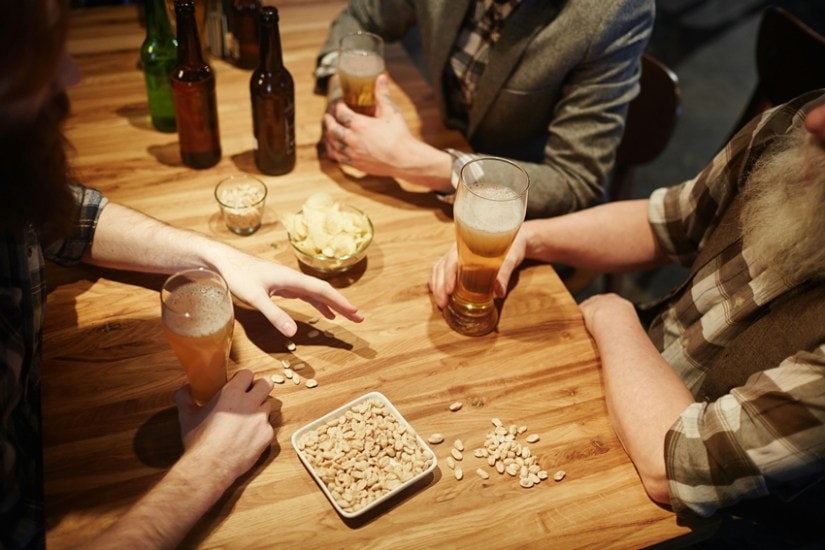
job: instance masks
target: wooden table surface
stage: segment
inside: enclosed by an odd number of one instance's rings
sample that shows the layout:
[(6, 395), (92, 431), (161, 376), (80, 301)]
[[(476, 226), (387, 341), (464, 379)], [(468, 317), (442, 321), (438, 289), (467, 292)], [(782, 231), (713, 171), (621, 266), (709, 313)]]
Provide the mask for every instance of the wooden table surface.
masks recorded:
[[(230, 369), (248, 368), (265, 377), (282, 371), (281, 359), (307, 364), (301, 374), (319, 380), (316, 389), (288, 383), (273, 390), (275, 437), (271, 447), (249, 474), (238, 480), (184, 541), (184, 547), (463, 548), (493, 543), (496, 547), (639, 547), (696, 534), (648, 499), (628, 458), (608, 423), (597, 355), (575, 304), (550, 266), (525, 267), (503, 305), (498, 332), (478, 339), (451, 333), (430, 298), (426, 284), (430, 267), (454, 239), (450, 211), (430, 193), (391, 179), (348, 175), (315, 154), (325, 100), (312, 94), (314, 60), (331, 21), (344, 1), (279, 2), (284, 61), (296, 81), (297, 166), (290, 175), (262, 178), (270, 189), (263, 228), (250, 237), (233, 236), (221, 223), (212, 188), (223, 175), (255, 170), (247, 72), (215, 59), (223, 157), (217, 167), (197, 172), (180, 164), (177, 136), (151, 129), (138, 53), (143, 36), (135, 6), (74, 10), (69, 47), (85, 77), (70, 92), (73, 114), (67, 126), (77, 177), (115, 200), (173, 224), (197, 230), (253, 253), (297, 268), (278, 214), (298, 210), (309, 194), (322, 190), (369, 213), (376, 229), (365, 270), (334, 282), (367, 316), (361, 325), (342, 320), (308, 323), (317, 313), (302, 302), (278, 301), (300, 324), (295, 351), (287, 351), (285, 340), (256, 312), (239, 306)], [(66, 269), (50, 265), (48, 309), (44, 340), (43, 403), (48, 546), (52, 549), (78, 547), (117, 518), (164, 474), (181, 452), (172, 392), (184, 382), (184, 375), (161, 330), (159, 293), (163, 277), (84, 268)], [(447, 442), (434, 448), (440, 463), (434, 475), (362, 522), (344, 521), (333, 509), (297, 457), (289, 438), (299, 427), (373, 389), (384, 393), (423, 437), (440, 431)], [(483, 480), (472, 472), (484, 462), (471, 456), (464, 458), (465, 479), (456, 482), (446, 463), (450, 443), (459, 437), (470, 450), (482, 444), (494, 417), (527, 427), (542, 440), (529, 446), (549, 473), (564, 469), (567, 477), (524, 490), (507, 474)], [(430, 89), (396, 45), (386, 52), (393, 94), (412, 130), (437, 146), (462, 146), (461, 136), (442, 127)], [(457, 413), (447, 407), (456, 400), (465, 404)], [(312, 339), (312, 327), (330, 332)]]

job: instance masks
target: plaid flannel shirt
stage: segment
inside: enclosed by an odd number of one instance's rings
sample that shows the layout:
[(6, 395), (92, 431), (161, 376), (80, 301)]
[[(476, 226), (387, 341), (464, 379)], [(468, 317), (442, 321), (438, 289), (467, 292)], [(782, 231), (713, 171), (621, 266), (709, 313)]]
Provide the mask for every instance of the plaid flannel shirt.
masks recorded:
[[(659, 314), (661, 337), (651, 336), (665, 359), (683, 379), (698, 401), (687, 408), (669, 431), (665, 445), (665, 459), (673, 509), (678, 513), (692, 512), (707, 517), (742, 500), (773, 495), (786, 502), (825, 477), (825, 341), (813, 349), (802, 350), (748, 378), (746, 383), (713, 402), (703, 402), (698, 392), (705, 378), (704, 364), (738, 334), (737, 321), (750, 318), (790, 289), (769, 267), (758, 268), (748, 261), (747, 250), (733, 257), (718, 257), (694, 274), (689, 289)], [(809, 95), (767, 113), (744, 129), (696, 178), (673, 188), (655, 190), (650, 199), (649, 220), (662, 247), (672, 259), (689, 266), (697, 256), (697, 245), (716, 224), (747, 176), (747, 170), (738, 170), (763, 152), (773, 136), (803, 124), (815, 96)], [(781, 415), (766, 410), (766, 404), (777, 399), (786, 404)], [(807, 429), (796, 429), (804, 419)]]
[(44, 547), (45, 523), (43, 509), (43, 475), (40, 394), (41, 349), (46, 297), (44, 261), (48, 259), (63, 265), (77, 264), (90, 246), (99, 213), (107, 201), (98, 191), (78, 186), (72, 186), (78, 208), (74, 231), (71, 237), (44, 247), (34, 229), (27, 230), (22, 240), (7, 236), (0, 241), (0, 385), (0, 497), (0, 548)]

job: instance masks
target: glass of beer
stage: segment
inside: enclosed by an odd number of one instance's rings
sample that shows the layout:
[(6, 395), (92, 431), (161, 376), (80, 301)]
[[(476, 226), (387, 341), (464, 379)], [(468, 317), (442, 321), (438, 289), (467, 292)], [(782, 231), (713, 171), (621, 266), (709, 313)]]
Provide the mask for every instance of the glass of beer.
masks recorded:
[(456, 287), (443, 313), (448, 325), (458, 333), (470, 336), (481, 336), (493, 331), (498, 321), (498, 311), (494, 302), (494, 285), (498, 271), (524, 219), (529, 181), (527, 173), (515, 163), (508, 160), (494, 157), (485, 157), (472, 160), (462, 167), (453, 209), (459, 261)]
[(179, 272), (167, 278), (161, 290), (162, 322), (165, 334), (186, 372), (194, 400), (200, 405), (207, 403), (227, 382), (227, 367), (234, 326), (234, 312), (231, 294), (225, 280), (217, 273), (207, 269), (199, 268)]
[(371, 33), (360, 31), (345, 36), (340, 39), (337, 72), (339, 78), (344, 100), (347, 106), (359, 113), (371, 116), (375, 115), (375, 79), (385, 70), (384, 53), (384, 43), (381, 37)]

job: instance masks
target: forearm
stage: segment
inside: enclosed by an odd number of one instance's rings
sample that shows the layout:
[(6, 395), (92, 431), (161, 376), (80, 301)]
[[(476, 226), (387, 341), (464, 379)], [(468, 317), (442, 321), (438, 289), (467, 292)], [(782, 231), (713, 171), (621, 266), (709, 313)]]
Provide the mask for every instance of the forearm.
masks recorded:
[(176, 228), (127, 207), (111, 202), (101, 211), (91, 248), (85, 259), (88, 263), (103, 267), (146, 272), (167, 273), (194, 267), (216, 267), (217, 262), (227, 261), (239, 253), (236, 249), (192, 231)]
[(454, 157), (445, 151), (437, 149), (421, 141), (413, 140), (405, 150), (400, 152), (396, 168), (397, 172), (394, 177), (425, 187), (432, 190), (445, 193), (454, 191), (451, 181)]
[(196, 523), (221, 496), (234, 479), (211, 462), (190, 454), (184, 454), (161, 481), (142, 498), (125, 514), (93, 541), (91, 548), (145, 548), (150, 549), (175, 548)]
[(694, 399), (682, 381), (649, 340), (635, 313), (632, 304), (615, 296), (601, 296), (583, 304), (587, 326), (597, 345), (601, 359), (607, 409), (614, 430), (634, 464), (649, 496), (657, 502), (670, 503), (664, 456), (664, 442), (667, 431)]
[(648, 221), (647, 212), (648, 200), (637, 200), (608, 203), (567, 215), (547, 219), (526, 221), (523, 227), (526, 240), (525, 258), (568, 265), (579, 268), (605, 272), (623, 272), (647, 269), (666, 263), (667, 259), (660, 248)]

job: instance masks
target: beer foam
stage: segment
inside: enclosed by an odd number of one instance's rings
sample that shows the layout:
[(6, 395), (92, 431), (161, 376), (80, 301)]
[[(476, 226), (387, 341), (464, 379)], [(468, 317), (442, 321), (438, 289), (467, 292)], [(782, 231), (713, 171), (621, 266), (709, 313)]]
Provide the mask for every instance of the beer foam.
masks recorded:
[(494, 184), (479, 184), (473, 186), (473, 190), (457, 200), (454, 207), (454, 216), (464, 225), (476, 231), (487, 233), (511, 233), (518, 229), (524, 218), (524, 204), (517, 193), (511, 188)]
[(377, 75), (384, 71), (385, 65), (383, 58), (379, 55), (372, 52), (362, 51), (353, 51), (343, 53), (339, 55), (338, 64), (338, 70), (352, 76), (361, 77), (372, 77)]
[(229, 322), (233, 314), (232, 307), (227, 308), (225, 303), (227, 291), (219, 287), (192, 282), (179, 287), (172, 293), (165, 296), (165, 306), (162, 311), (163, 320), (167, 328), (178, 334), (193, 337), (207, 336), (218, 331)]

